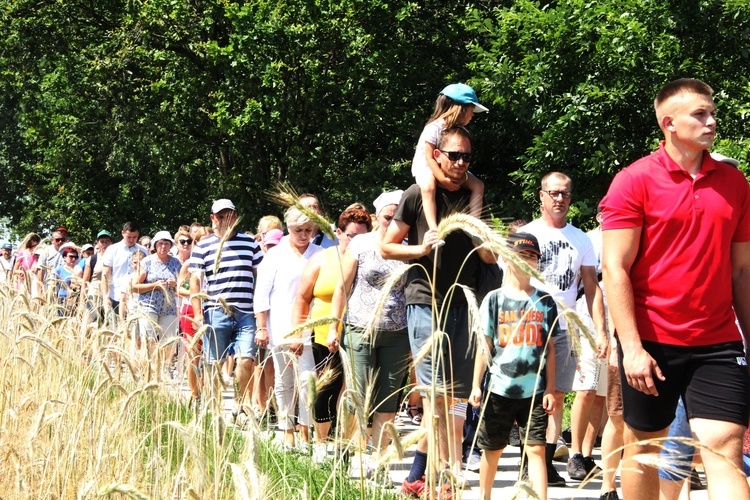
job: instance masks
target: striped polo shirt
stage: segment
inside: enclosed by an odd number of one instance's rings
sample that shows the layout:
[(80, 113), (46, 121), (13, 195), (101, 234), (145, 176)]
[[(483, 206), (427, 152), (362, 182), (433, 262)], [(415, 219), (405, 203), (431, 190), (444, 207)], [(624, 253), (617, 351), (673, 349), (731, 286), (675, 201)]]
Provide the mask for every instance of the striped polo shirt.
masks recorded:
[(206, 292), (209, 298), (204, 301), (204, 310), (221, 307), (219, 303), (219, 298), (223, 299), (227, 304), (245, 313), (253, 312), (253, 299), (255, 282), (253, 273), (257, 268), (263, 257), (259, 244), (254, 238), (243, 233), (238, 233), (225, 241), (221, 252), (218, 270), (215, 268), (220, 246), (220, 239), (215, 235), (211, 235), (204, 238), (195, 246), (191, 254), (189, 268), (190, 272), (202, 272), (205, 277)]

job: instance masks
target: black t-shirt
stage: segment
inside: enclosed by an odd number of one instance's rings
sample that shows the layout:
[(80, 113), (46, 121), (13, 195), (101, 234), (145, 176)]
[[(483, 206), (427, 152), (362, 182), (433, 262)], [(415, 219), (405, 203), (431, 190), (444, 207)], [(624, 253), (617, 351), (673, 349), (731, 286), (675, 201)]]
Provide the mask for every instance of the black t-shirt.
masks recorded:
[[(444, 299), (454, 283), (462, 284), (475, 290), (480, 259), (475, 251), (464, 264), (465, 259), (474, 248), (472, 240), (462, 231), (454, 231), (445, 238), (445, 245), (439, 248), (435, 284), (435, 298), (438, 306), (442, 305)], [(408, 237), (410, 245), (421, 244), (428, 227), (423, 213), (421, 191), (415, 183), (405, 191), (394, 217), (410, 226)], [(453, 192), (438, 187), (436, 191), (437, 222), (450, 214), (468, 211), (471, 192), (463, 188)], [(432, 291), (424, 269), (415, 265), (410, 269), (406, 293), (407, 304), (432, 305)], [(450, 301), (451, 307), (466, 304), (464, 292), (458, 287), (454, 287)], [(424, 266), (430, 276), (433, 272), (434, 251), (415, 262)], [(459, 269), (461, 273), (457, 280)]]

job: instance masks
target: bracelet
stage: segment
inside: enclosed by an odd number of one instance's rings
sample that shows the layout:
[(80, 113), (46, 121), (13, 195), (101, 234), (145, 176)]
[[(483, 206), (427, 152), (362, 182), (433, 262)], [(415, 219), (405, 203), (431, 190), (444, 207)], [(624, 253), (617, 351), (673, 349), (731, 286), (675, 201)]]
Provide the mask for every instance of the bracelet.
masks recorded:
[(269, 330), (265, 327), (258, 327), (260, 328), (256, 328), (256, 332), (261, 331), (267, 331)]

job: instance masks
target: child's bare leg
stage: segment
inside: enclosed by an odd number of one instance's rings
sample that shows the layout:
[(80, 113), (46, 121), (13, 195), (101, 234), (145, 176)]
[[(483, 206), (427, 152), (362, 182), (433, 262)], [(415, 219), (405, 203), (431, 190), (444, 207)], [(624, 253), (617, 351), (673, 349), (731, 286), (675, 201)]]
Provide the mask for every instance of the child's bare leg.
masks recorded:
[(467, 188), (471, 191), (470, 206), (471, 215), (481, 219), (482, 215), (482, 205), (484, 189), (484, 183), (469, 172), (467, 173), (468, 177), (463, 186)]
[(480, 481), (479, 500), (490, 500), (492, 496), (492, 489), (497, 469), (498, 463), (504, 449), (496, 450), (487, 450), (483, 450), (480, 466)]
[(432, 175), (417, 180), (421, 192), (424, 215), (429, 229), (437, 229), (435, 193), (436, 193), (436, 180)]
[(542, 445), (528, 445), (524, 447), (528, 462), (529, 479), (532, 484), (532, 488), (537, 494), (540, 499), (545, 500), (547, 497), (547, 478), (545, 458), (545, 454), (546, 446)]

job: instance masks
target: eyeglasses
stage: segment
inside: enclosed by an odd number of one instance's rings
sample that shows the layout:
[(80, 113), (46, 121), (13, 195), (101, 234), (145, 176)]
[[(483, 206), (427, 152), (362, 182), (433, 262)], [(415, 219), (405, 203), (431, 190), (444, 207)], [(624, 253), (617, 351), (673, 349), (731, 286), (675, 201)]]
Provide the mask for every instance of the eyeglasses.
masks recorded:
[(564, 199), (569, 199), (571, 196), (571, 192), (567, 191), (566, 191), (541, 190), (544, 192), (548, 194), (551, 198), (556, 199), (561, 196)]
[(185, 245), (187, 244), (188, 245), (193, 243), (193, 239), (182, 239), (178, 240), (180, 244)]
[(468, 152), (443, 151), (440, 152), (444, 154), (448, 157), (450, 161), (455, 162), (461, 159), (465, 163), (470, 163), (472, 160), (472, 153)]

